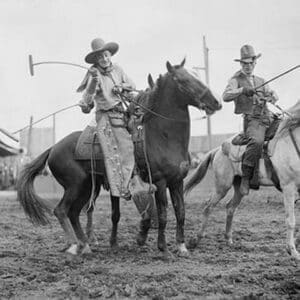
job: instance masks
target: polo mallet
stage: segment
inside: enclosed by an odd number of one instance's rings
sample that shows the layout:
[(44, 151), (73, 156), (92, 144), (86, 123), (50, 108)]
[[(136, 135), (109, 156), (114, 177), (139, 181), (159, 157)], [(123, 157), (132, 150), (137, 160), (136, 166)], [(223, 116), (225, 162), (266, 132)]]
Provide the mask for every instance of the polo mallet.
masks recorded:
[(2, 128), (0, 128), (0, 132), (1, 132), (13, 140), (17, 142), (18, 142), (20, 141), (9, 132), (6, 130)]
[[(257, 87), (255, 87), (255, 91), (256, 91), (260, 88), (273, 81), (291, 72), (300, 67), (300, 65), (298, 65), (276, 76), (265, 82), (261, 85)], [(274, 106), (283, 113), (292, 118), (292, 115), (284, 110), (278, 105), (270, 102), (267, 102)]]
[(40, 65), (43, 64), (58, 64), (69, 65), (85, 69), (85, 70), (89, 71), (89, 68), (78, 64), (66, 62), (60, 61), (49, 61), (33, 63), (33, 58), (31, 54), (29, 56), (29, 65), (30, 75), (33, 76), (34, 76), (34, 66)]

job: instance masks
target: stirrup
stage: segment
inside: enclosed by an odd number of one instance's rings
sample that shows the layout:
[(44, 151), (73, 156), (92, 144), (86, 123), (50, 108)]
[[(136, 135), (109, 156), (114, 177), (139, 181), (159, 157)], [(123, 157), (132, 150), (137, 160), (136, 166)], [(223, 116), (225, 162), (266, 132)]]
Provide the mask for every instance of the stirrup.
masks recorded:
[(127, 191), (121, 193), (120, 197), (126, 200), (126, 201), (130, 201), (132, 197), (131, 193), (128, 189)]

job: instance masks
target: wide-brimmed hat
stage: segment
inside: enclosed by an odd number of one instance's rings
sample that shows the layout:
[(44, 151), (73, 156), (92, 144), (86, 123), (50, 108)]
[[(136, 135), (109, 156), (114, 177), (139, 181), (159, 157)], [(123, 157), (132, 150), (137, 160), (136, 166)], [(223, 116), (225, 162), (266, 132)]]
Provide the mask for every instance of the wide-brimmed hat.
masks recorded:
[(107, 50), (113, 55), (118, 51), (119, 47), (119, 46), (117, 43), (113, 42), (105, 43), (103, 39), (99, 38), (95, 38), (91, 43), (92, 52), (91, 52), (85, 57), (85, 61), (88, 63), (93, 64), (96, 62), (96, 54), (97, 54), (106, 50)]
[(250, 45), (243, 45), (240, 50), (240, 54), (241, 58), (239, 59), (234, 59), (234, 61), (241, 62), (251, 62), (256, 59), (260, 57), (261, 56), (260, 52), (259, 54), (255, 54), (254, 48)]

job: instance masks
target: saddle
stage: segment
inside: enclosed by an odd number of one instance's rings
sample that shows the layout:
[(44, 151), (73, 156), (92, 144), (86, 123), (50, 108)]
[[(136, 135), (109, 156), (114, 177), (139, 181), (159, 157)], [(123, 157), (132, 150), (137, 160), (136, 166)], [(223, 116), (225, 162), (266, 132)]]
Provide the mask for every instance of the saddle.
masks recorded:
[[(265, 137), (265, 144), (266, 144), (274, 137), (279, 125), (281, 118), (277, 115), (274, 114), (273, 120), (270, 125), (266, 132)], [(240, 146), (247, 145), (249, 139), (244, 131), (243, 131), (233, 138), (232, 143), (234, 145)]]
[[(136, 168), (136, 173), (145, 181), (149, 181), (148, 167), (147, 162), (145, 147), (144, 128), (142, 120), (143, 116), (138, 117), (132, 116), (131, 118), (129, 131), (130, 131), (134, 145), (134, 152)], [(77, 160), (90, 160), (92, 158), (99, 161), (104, 161), (103, 155), (99, 141), (96, 132), (97, 128), (92, 126), (87, 126), (83, 131), (80, 136), (77, 143), (75, 150), (74, 157)]]
[[(266, 132), (265, 136), (265, 140), (261, 154), (261, 157), (264, 161), (267, 173), (273, 182), (276, 188), (281, 191), (280, 183), (277, 175), (275, 171), (268, 152), (268, 145), (275, 135), (281, 120), (280, 116), (274, 115), (273, 120)], [(249, 139), (244, 131), (237, 135), (232, 139), (231, 143), (236, 146), (244, 146), (248, 144)], [(257, 190), (259, 189), (259, 162), (254, 168), (253, 176), (250, 180), (250, 188)], [(243, 154), (242, 157), (243, 160)]]

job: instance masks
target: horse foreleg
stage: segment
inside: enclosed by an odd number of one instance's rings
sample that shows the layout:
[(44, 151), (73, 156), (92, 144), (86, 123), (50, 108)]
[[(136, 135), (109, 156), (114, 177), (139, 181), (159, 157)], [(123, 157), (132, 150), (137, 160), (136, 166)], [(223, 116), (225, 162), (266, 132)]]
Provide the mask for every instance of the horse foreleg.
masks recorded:
[(185, 208), (183, 196), (183, 181), (180, 182), (175, 184), (171, 186), (169, 186), (170, 194), (175, 213), (176, 217), (177, 224), (176, 231), (176, 240), (178, 248), (179, 254), (181, 256), (188, 256), (189, 254), (185, 244), (184, 232), (185, 216)]
[(146, 242), (148, 234), (148, 232), (151, 226), (151, 216), (149, 213), (145, 212), (145, 213), (142, 217), (141, 222), (140, 220), (139, 232), (137, 236), (137, 242), (139, 246), (143, 246)]
[(282, 186), (283, 194), (284, 198), (285, 214), (287, 229), (287, 238), (286, 242), (287, 252), (294, 258), (298, 260), (300, 260), (300, 255), (298, 251), (296, 249), (294, 237), (295, 225), (295, 219), (294, 206), (295, 200), (297, 196), (297, 189), (294, 184), (294, 183)]
[(94, 231), (93, 221), (93, 217), (94, 205), (92, 205), (88, 208), (87, 213), (87, 219), (86, 230), (86, 234), (88, 238), (89, 243), (96, 245), (98, 245), (99, 244), (95, 234)]
[[(86, 214), (87, 214), (86, 233), (89, 243), (96, 245), (100, 245), (99, 244), (94, 231), (93, 218), (93, 214), (96, 200), (99, 195), (100, 191), (101, 183), (97, 181), (93, 197), (92, 203), (89, 203), (89, 200), (88, 203), (86, 205), (87, 209)], [(90, 197), (90, 196), (91, 195), (87, 196)]]
[(117, 248), (118, 244), (117, 237), (118, 223), (120, 219), (120, 201), (119, 197), (116, 197), (111, 195), (111, 205), (112, 213), (111, 217), (112, 223), (112, 228), (110, 240), (110, 246), (113, 248)]
[(241, 178), (237, 176), (234, 180), (233, 184), (234, 188), (234, 194), (231, 200), (227, 203), (226, 208), (227, 213), (226, 222), (226, 228), (225, 237), (229, 245), (233, 243), (232, 236), (232, 224), (234, 213), (236, 209), (240, 203), (243, 196), (240, 192), (239, 188), (240, 186)]

